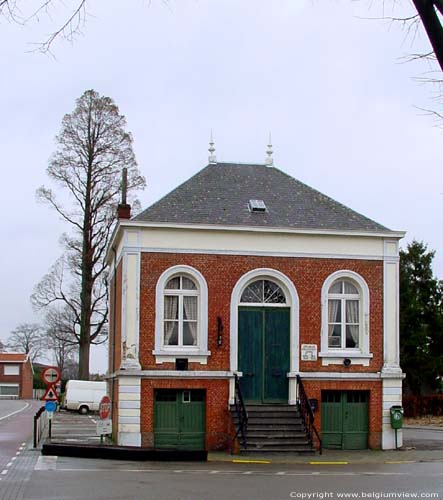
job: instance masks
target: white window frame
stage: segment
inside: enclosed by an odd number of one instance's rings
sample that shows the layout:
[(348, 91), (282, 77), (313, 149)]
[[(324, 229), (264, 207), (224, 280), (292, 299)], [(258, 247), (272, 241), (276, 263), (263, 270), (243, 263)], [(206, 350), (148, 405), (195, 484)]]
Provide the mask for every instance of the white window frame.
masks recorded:
[[(19, 376), (20, 374), (20, 365), (16, 364), (5, 364), (4, 367), (4, 375), (11, 376)], [(9, 372), (7, 371), (11, 370), (11, 372)]]
[[(193, 267), (185, 265), (178, 265), (170, 268), (163, 272), (156, 285), (155, 346), (153, 353), (156, 358), (156, 362), (159, 363), (175, 361), (177, 357), (186, 357), (192, 362), (207, 363), (207, 357), (211, 354), (208, 350), (208, 290), (206, 281), (201, 273)], [(189, 277), (197, 286), (198, 308), (197, 325), (197, 345), (193, 346), (174, 346), (164, 345), (164, 296), (177, 294), (172, 290), (165, 290), (165, 286), (170, 279), (180, 275)], [(194, 295), (192, 290), (182, 291), (186, 295)]]
[[(340, 270), (331, 274), (325, 281), (322, 288), (321, 297), (322, 318), (321, 335), (321, 350), (318, 357), (322, 358), (323, 365), (334, 364), (342, 364), (345, 357), (349, 358), (353, 364), (369, 365), (369, 360), (373, 355), (370, 351), (369, 333), (370, 321), (370, 305), (369, 288), (366, 282), (360, 275), (353, 271), (347, 270)], [(337, 281), (343, 281), (341, 280), (349, 281), (358, 289), (360, 302), (359, 307), (359, 348), (328, 347), (328, 329), (329, 325), (328, 316), (328, 298), (335, 299), (334, 294), (329, 293), (331, 286)], [(353, 299), (357, 296), (349, 295), (349, 299)], [(341, 294), (340, 299), (346, 297)]]

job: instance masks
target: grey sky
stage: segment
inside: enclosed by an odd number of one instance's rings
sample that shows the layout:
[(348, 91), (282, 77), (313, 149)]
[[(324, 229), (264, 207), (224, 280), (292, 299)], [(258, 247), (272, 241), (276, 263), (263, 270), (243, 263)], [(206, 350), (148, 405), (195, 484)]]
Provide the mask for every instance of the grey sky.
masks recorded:
[[(53, 211), (35, 201), (35, 189), (47, 181), (45, 171), (64, 114), (73, 111), (75, 100), (89, 87), (113, 98), (126, 116), (139, 165), (149, 184), (140, 197), (142, 206), (146, 207), (207, 164), (208, 135), (213, 128), (218, 160), (263, 163), (269, 130), (272, 131), (276, 166), (304, 182), (390, 228), (408, 231), (407, 242), (415, 236), (436, 249), (435, 272), (443, 278), (443, 234), (441, 227), (443, 180), (441, 134), (432, 118), (424, 116), (416, 107), (433, 108), (432, 89), (413, 80), (430, 69), (423, 63), (400, 64), (400, 57), (411, 52), (429, 51), (427, 39), (422, 35), (407, 39), (400, 26), (361, 18), (382, 16), (381, 2), (339, 0), (167, 0), (138, 1), (96, 0), (90, 3), (88, 21), (73, 45), (59, 39), (53, 47), (55, 58), (31, 52), (30, 42), (42, 41), (67, 11), (61, 1), (51, 15), (24, 27), (0, 21), (0, 52), (2, 75), (0, 82), (0, 105), (3, 127), (1, 142), (3, 213), (0, 228), (3, 236), (2, 313), (0, 320), (0, 338), (5, 339), (19, 322), (38, 320), (28, 301), (32, 290), (61, 252), (57, 239), (66, 228)], [(92, 369), (106, 369), (103, 355), (92, 360)], [(411, 13), (406, 0), (394, 14)]]

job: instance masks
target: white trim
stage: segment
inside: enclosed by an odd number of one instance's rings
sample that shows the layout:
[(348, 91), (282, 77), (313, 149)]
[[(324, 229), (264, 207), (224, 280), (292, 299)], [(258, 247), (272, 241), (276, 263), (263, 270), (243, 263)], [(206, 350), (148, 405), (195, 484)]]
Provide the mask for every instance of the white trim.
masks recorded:
[[(190, 378), (195, 379), (225, 379), (234, 378), (234, 373), (230, 371), (217, 371), (205, 370), (185, 371), (163, 370), (141, 370), (136, 372), (131, 372), (131, 376), (135, 376), (143, 378), (155, 378), (188, 379)], [(119, 378), (127, 375), (123, 372), (119, 372), (115, 375)]]
[(171, 247), (143, 247), (124, 246), (118, 260), (118, 262), (125, 253), (131, 253), (138, 251), (145, 253), (167, 253), (190, 254), (215, 255), (233, 255), (256, 256), (265, 256), (303, 258), (336, 259), (369, 260), (383, 261), (383, 256), (374, 254), (347, 254), (292, 252), (280, 252), (237, 250), (203, 249), (187, 249)]
[[(345, 358), (372, 357), (369, 350), (370, 303), (369, 288), (366, 282), (360, 275), (353, 271), (349, 270), (340, 270), (333, 273), (327, 277), (323, 284), (321, 292), (321, 349), (318, 357), (322, 357), (327, 353), (336, 358)], [(360, 346), (357, 350), (341, 349), (332, 349), (328, 347), (328, 292), (334, 281), (347, 278), (355, 282), (359, 289), (361, 294), (361, 307), (360, 313), (361, 317), (360, 336)]]
[[(381, 372), (372, 373), (338, 372), (300, 372), (299, 374), (302, 380), (316, 379), (325, 380), (335, 380), (339, 379), (344, 381), (349, 380), (381, 380)], [(289, 373), (288, 376), (290, 379), (296, 377), (297, 373)]]
[[(190, 266), (184, 265), (176, 265), (165, 270), (157, 281), (155, 303), (155, 347), (152, 353), (156, 356), (179, 356), (183, 357), (202, 356), (207, 356), (211, 353), (208, 352), (208, 290), (206, 281), (202, 274), (196, 269)], [(165, 286), (170, 277), (176, 274), (186, 274), (192, 277), (197, 283), (199, 289), (198, 320), (198, 345), (181, 347), (177, 346), (163, 346), (163, 309), (164, 303), (163, 299)]]
[(238, 368), (238, 308), (240, 304), (240, 298), (243, 291), (252, 281), (260, 278), (271, 279), (277, 282), (286, 294), (287, 302), (287, 307), (291, 308), (290, 319), (290, 372), (297, 372), (299, 369), (299, 298), (295, 287), (291, 280), (281, 272), (274, 269), (266, 268), (258, 268), (250, 271), (242, 276), (237, 282), (231, 294), (230, 317), (230, 369), (235, 372)]
[(199, 224), (159, 223), (155, 223), (136, 220), (120, 220), (118, 228), (123, 227), (158, 228), (183, 229), (205, 230), (222, 231), (234, 231), (251, 232), (270, 233), (309, 234), (332, 235), (355, 236), (371, 237), (394, 238), (404, 238), (406, 231), (372, 231), (336, 230), (325, 230), (319, 229), (276, 227), (241, 226), (209, 224)]

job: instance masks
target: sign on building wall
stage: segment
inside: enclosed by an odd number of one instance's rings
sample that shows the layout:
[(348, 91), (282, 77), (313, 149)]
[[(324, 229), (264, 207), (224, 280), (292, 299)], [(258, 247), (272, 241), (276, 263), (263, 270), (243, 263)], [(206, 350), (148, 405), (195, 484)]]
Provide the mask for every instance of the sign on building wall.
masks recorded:
[(317, 345), (315, 344), (302, 344), (301, 347), (301, 360), (304, 361), (316, 361), (317, 359)]

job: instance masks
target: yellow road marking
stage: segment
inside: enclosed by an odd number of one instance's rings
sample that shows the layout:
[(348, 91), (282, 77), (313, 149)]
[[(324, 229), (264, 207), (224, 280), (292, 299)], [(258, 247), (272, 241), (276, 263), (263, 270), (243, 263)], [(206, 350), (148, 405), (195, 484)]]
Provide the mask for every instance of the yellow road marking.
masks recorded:
[(235, 463), (239, 463), (258, 464), (267, 464), (271, 463), (271, 461), (261, 460), (247, 460), (233, 459), (232, 462)]
[(350, 462), (344, 461), (312, 461), (308, 463), (312, 465), (346, 465)]
[(390, 464), (395, 464), (412, 463), (416, 463), (416, 461), (410, 460), (405, 460), (403, 461), (386, 461), (383, 463)]

